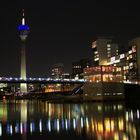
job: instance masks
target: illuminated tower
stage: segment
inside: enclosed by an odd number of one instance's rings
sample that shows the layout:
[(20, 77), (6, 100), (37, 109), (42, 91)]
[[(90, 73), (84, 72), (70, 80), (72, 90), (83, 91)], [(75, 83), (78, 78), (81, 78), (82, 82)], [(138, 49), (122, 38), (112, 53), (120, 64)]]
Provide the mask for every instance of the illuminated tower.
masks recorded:
[[(29, 32), (29, 25), (28, 27), (25, 23), (25, 19), (24, 10), (23, 8), (22, 15), (22, 21), (21, 25), (18, 26), (19, 35), (21, 40), (21, 65), (20, 78), (24, 80), (26, 80), (26, 42)], [(21, 83), (20, 86), (20, 92), (23, 93), (27, 92), (27, 84), (23, 83)]]

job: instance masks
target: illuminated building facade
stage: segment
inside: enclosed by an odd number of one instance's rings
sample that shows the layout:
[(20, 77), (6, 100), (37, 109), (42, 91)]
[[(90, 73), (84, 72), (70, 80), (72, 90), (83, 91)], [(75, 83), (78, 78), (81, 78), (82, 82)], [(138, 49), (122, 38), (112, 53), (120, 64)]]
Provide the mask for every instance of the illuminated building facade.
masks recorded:
[(124, 99), (124, 85), (122, 84), (123, 80), (122, 67), (112, 65), (108, 65), (108, 59), (115, 55), (116, 56), (118, 56), (118, 51), (119, 49), (118, 44), (114, 43), (112, 39), (113, 38), (98, 38), (92, 43), (93, 59), (93, 66), (88, 68), (85, 68), (84, 71), (84, 79), (88, 80), (87, 81), (84, 85), (83, 92), (84, 92), (83, 97), (85, 100), (103, 100)]
[(124, 53), (117, 55), (119, 56), (114, 56), (108, 59), (108, 65), (119, 66), (123, 67), (122, 68), (123, 74), (123, 80), (125, 81), (129, 81), (129, 80), (131, 81), (139, 79), (140, 75), (140, 55), (137, 54), (140, 52), (140, 37), (136, 37), (138, 38), (132, 39), (133, 40), (129, 41), (128, 46), (128, 51)]
[[(26, 80), (26, 42), (29, 32), (29, 27), (30, 26), (26, 25), (25, 21), (24, 10), (23, 11), (22, 20), (22, 24), (18, 26), (19, 35), (21, 40), (21, 65), (20, 78), (24, 80)], [(21, 83), (20, 86), (20, 92), (23, 93), (27, 92), (27, 84), (23, 83), (25, 84)]]
[(122, 69), (123, 80), (126, 81), (138, 81), (138, 80), (140, 77), (140, 55), (138, 55), (138, 52), (140, 52), (140, 36), (129, 41), (128, 44), (127, 51), (126, 51), (123, 53), (119, 53), (119, 49), (120, 49), (118, 45), (114, 43), (113, 44), (111, 39), (106, 39), (100, 38), (96, 40), (92, 43), (93, 59), (93, 66), (99, 66), (103, 65), (108, 66), (114, 66), (121, 67)]
[(110, 56), (118, 55), (118, 44), (114, 43), (113, 44), (112, 38), (97, 38), (92, 44), (93, 61), (93, 66), (106, 65), (107, 65), (107, 62), (108, 58), (112, 57)]
[(94, 67), (86, 68), (84, 71), (84, 78), (87, 80), (91, 82), (98, 82), (96, 83), (101, 82), (119, 82), (123, 80), (122, 74), (122, 70), (121, 67), (111, 66), (96, 66), (98, 67)]
[(52, 77), (57, 79), (61, 79), (64, 71), (64, 67), (63, 64), (59, 63), (58, 64), (54, 64), (52, 68), (51, 73)]
[(95, 67), (85, 68), (84, 71), (84, 79), (88, 80), (87, 81), (84, 85), (83, 92), (84, 92), (83, 97), (84, 100), (111, 100), (124, 99), (124, 86), (122, 83), (123, 80), (122, 71), (121, 67), (111, 66), (97, 66)]
[[(84, 86), (84, 93), (85, 98), (90, 97), (87, 99), (98, 99), (103, 100), (106, 98), (113, 98), (114, 94), (115, 95), (115, 99), (118, 95), (123, 98), (124, 98), (124, 86), (123, 82), (130, 83), (138, 84), (140, 81), (139, 82), (140, 76), (140, 54), (139, 56), (140, 48), (140, 37), (138, 37), (133, 39), (128, 42), (128, 48), (126, 52), (124, 53), (118, 54), (118, 48), (115, 52), (115, 49), (112, 54), (108, 56), (109, 53), (106, 53), (104, 49), (97, 46), (101, 46), (99, 45), (100, 43), (102, 47), (104, 43), (102, 42), (108, 42), (106, 41), (101, 40), (98, 44), (99, 41), (97, 41), (93, 42), (92, 47), (94, 54), (94, 62), (95, 62), (97, 62), (95, 66), (95, 63), (94, 63), (94, 67), (85, 68), (84, 71), (84, 78), (88, 81)], [(110, 48), (106, 46), (107, 50), (112, 50), (107, 48)], [(106, 58), (104, 57), (102, 56), (106, 56)]]
[(128, 61), (129, 65), (129, 72), (128, 76), (130, 76), (127, 78), (132, 79), (139, 79), (140, 75), (140, 55), (137, 54), (140, 52), (140, 37), (137, 38), (133, 39), (130, 41), (129, 42), (129, 52), (128, 50), (129, 57)]

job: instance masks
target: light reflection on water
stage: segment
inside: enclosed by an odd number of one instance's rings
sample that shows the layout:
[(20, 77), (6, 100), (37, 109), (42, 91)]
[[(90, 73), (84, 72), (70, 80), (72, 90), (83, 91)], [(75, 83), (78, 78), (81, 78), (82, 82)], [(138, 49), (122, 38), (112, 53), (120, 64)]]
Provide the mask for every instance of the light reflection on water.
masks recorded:
[(125, 104), (121, 103), (94, 103), (72, 104), (57, 104), (39, 101), (18, 100), (16, 101), (0, 101), (0, 140), (1, 138), (5, 139), (11, 137), (11, 139), (16, 136), (23, 136), (19, 138), (26, 140), (30, 135), (31, 140), (33, 135), (44, 135), (53, 134), (54, 139), (61, 135), (65, 134), (67, 138), (70, 134), (74, 134), (70, 137), (77, 137), (85, 139), (97, 139), (101, 140), (104, 139), (108, 140), (112, 139), (117, 140), (134, 140), (138, 139), (140, 134), (138, 133), (140, 128), (140, 113), (139, 109), (126, 109)]

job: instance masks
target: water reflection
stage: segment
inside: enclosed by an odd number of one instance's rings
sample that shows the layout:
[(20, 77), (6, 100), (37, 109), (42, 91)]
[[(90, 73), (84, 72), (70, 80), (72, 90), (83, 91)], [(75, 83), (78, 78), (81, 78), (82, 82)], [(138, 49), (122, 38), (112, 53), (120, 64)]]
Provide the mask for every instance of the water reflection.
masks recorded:
[(73, 133), (73, 137), (78, 136), (84, 139), (97, 139), (101, 140), (103, 139), (108, 140), (112, 139), (117, 140), (135, 140), (139, 138), (140, 120), (140, 113), (139, 109), (126, 109), (124, 103), (94, 103), (72, 104), (56, 104), (39, 101), (34, 101), (23, 100), (19, 101), (0, 101), (0, 138), (19, 135), (22, 136), (21, 139), (27, 139), (28, 135), (40, 134), (44, 135), (49, 133), (52, 134), (61, 135), (65, 133), (68, 138), (71, 133)]

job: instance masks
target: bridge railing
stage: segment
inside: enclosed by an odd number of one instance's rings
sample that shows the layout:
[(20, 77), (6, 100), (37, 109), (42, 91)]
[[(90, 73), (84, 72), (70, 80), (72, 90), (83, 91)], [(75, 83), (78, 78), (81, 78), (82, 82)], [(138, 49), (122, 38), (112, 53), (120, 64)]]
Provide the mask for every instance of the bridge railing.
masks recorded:
[(11, 82), (9, 81), (14, 82), (14, 81), (17, 82), (32, 82), (36, 81), (40, 82), (38, 81), (42, 82), (40, 81), (45, 82), (86, 82), (86, 80), (84, 79), (61, 79), (47, 78), (30, 78), (32, 77), (24, 79), (22, 78), (16, 78), (12, 77), (8, 78), (4, 77), (0, 77), (0, 82)]

